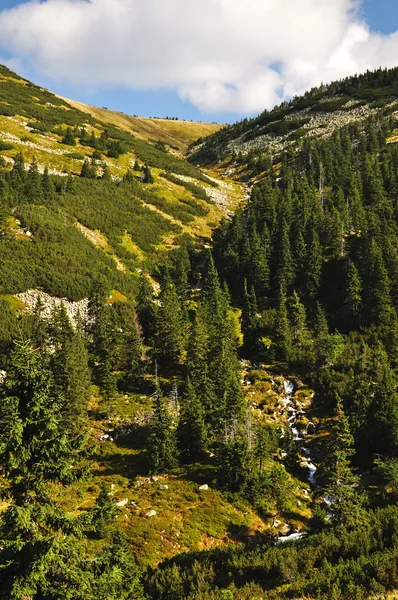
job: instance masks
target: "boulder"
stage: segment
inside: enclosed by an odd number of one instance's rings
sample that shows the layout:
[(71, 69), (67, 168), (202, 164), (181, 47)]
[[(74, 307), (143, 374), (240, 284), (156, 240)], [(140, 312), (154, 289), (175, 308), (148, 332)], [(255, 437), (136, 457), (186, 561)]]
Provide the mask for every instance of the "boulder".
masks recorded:
[(129, 499), (124, 499), (121, 501), (116, 503), (116, 506), (119, 507), (123, 507), (127, 505), (129, 501), (127, 500)]
[(276, 528), (277, 528), (282, 524), (280, 520), (276, 519), (275, 519), (273, 523), (273, 527)]
[(290, 525), (286, 524), (281, 528), (280, 533), (282, 535), (286, 535), (290, 534), (290, 533), (292, 529)]

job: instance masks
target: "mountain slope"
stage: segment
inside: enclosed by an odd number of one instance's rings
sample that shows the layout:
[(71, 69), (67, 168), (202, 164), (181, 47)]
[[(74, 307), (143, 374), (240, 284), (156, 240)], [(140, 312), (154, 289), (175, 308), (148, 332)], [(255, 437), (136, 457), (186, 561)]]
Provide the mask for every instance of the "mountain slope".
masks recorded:
[(192, 162), (207, 165), (219, 165), (227, 173), (246, 180), (256, 176), (267, 168), (267, 157), (271, 156), (276, 164), (285, 150), (293, 149), (308, 139), (327, 137), (337, 130), (346, 125), (362, 122), (372, 116), (395, 114), (398, 109), (398, 68), (366, 73), (311, 90), (304, 95), (283, 103), (271, 111), (266, 110), (257, 117), (243, 120), (231, 126), (226, 126), (208, 138), (199, 140), (190, 147)]
[[(162, 120), (142, 120), (79, 104), (75, 106), (22, 78), (4, 67), (0, 67), (0, 156), (6, 187), (12, 184), (10, 172), (17, 157), (22, 154), (25, 162), (26, 180), (17, 199), (13, 190), (5, 189), (3, 194), (6, 235), (0, 239), (2, 284), (0, 293), (11, 294), (39, 286), (51, 294), (65, 296), (76, 300), (88, 294), (89, 264), (96, 265), (126, 292), (134, 283), (137, 273), (146, 263), (149, 269), (166, 260), (167, 252), (179, 246), (183, 237), (188, 244), (211, 238), (212, 230), (226, 212), (241, 202), (243, 195), (240, 187), (235, 184), (209, 178), (206, 173), (185, 161), (180, 150), (200, 132), (215, 131), (216, 126)], [(31, 163), (42, 173), (47, 169), (55, 192), (44, 200), (42, 192), (27, 201)], [(75, 281), (67, 283), (68, 262), (74, 265)], [(17, 267), (13, 276), (9, 276), (10, 266), (8, 256), (12, 257)], [(143, 169), (146, 164), (150, 168), (149, 181)], [(61, 279), (56, 276), (60, 270), (66, 275)]]
[(216, 132), (221, 129), (222, 125), (214, 123), (207, 123), (161, 118), (148, 118), (132, 116), (105, 108), (101, 108), (89, 105), (73, 100), (64, 99), (68, 104), (101, 120), (131, 132), (138, 137), (147, 141), (161, 141), (172, 146), (181, 151), (185, 151), (188, 145), (194, 142), (199, 138), (208, 136)]

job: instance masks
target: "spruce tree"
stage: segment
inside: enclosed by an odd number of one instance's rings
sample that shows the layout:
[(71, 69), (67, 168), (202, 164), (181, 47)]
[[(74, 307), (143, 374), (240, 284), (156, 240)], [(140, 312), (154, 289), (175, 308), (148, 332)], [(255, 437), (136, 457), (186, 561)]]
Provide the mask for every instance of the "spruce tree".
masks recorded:
[(347, 525), (355, 523), (357, 519), (361, 517), (361, 512), (362, 498), (357, 489), (359, 484), (358, 477), (353, 473), (350, 460), (354, 453), (353, 447), (354, 441), (350, 431), (348, 419), (343, 411), (342, 400), (337, 396), (336, 412), (326, 451), (327, 458), (324, 467), (324, 472), (327, 480), (326, 493), (333, 499), (332, 510), (334, 520), (338, 523), (343, 523)]
[(43, 195), (45, 200), (50, 200), (54, 197), (55, 191), (53, 183), (49, 175), (49, 170), (47, 166), (46, 166), (43, 173), (42, 182)]
[(362, 290), (362, 285), (360, 277), (357, 269), (354, 262), (350, 260), (347, 271), (346, 292), (346, 303), (350, 312), (350, 315), (354, 318), (356, 318), (361, 305), (362, 300), (361, 296)]
[(199, 460), (205, 454), (207, 443), (207, 433), (205, 421), (203, 405), (198, 397), (192, 384), (188, 376), (186, 383), (186, 387), (181, 406), (181, 413), (178, 428), (178, 436), (181, 452), (185, 459), (189, 461)]
[(188, 342), (186, 366), (188, 375), (193, 386), (197, 394), (201, 394), (204, 388), (206, 382), (208, 362), (207, 363), (208, 351), (208, 337), (202, 313), (202, 308), (200, 304), (195, 314), (193, 322), (191, 326)]
[(317, 232), (312, 228), (310, 236), (310, 241), (308, 245), (306, 267), (305, 265), (304, 282), (303, 288), (309, 300), (314, 301), (318, 293), (320, 285), (322, 272), (322, 249)]
[(156, 324), (156, 318), (157, 306), (154, 301), (153, 288), (146, 273), (142, 272), (140, 276), (138, 293), (137, 298), (137, 304), (136, 308), (139, 321), (143, 331), (144, 337), (147, 343), (150, 344), (155, 332)]
[(106, 482), (102, 481), (100, 486), (100, 490), (94, 506), (90, 513), (90, 525), (100, 538), (105, 537), (109, 529), (110, 525), (112, 525), (117, 517), (118, 511), (114, 501), (113, 497), (110, 493), (110, 487)]
[(242, 315), (241, 319), (244, 345), (245, 349), (249, 352), (256, 352), (260, 348), (259, 331), (259, 320), (257, 314), (258, 311), (256, 295), (253, 286), (249, 294), (247, 287), (247, 281), (245, 278), (244, 283), (244, 289), (243, 298)]
[(289, 228), (285, 218), (282, 218), (280, 225), (276, 243), (275, 245), (276, 249), (276, 283), (278, 288), (283, 282), (288, 288), (293, 281), (294, 277), (294, 267), (290, 247)]
[(155, 181), (154, 180), (152, 174), (148, 165), (145, 165), (143, 169), (143, 179), (144, 183), (151, 184)]
[(144, 352), (141, 335), (141, 330), (135, 313), (133, 320), (127, 332), (125, 341), (128, 369), (128, 376), (131, 381), (136, 384), (140, 382), (144, 372)]
[(185, 339), (185, 325), (183, 313), (175, 286), (167, 273), (163, 283), (159, 297), (159, 301), (160, 305), (157, 312), (156, 333), (156, 352), (158, 357), (165, 363), (177, 363), (180, 361)]
[[(77, 557), (73, 550), (73, 538), (66, 537), (79, 531), (78, 525), (57, 506), (51, 498), (53, 484), (64, 485), (75, 481), (82, 472), (80, 466), (85, 448), (85, 436), (70, 438), (65, 431), (63, 423), (63, 398), (56, 392), (46, 353), (33, 348), (29, 342), (16, 343), (9, 359), (7, 376), (0, 392), (0, 458), (3, 474), (7, 479), (8, 508), (2, 516), (0, 524), (0, 536), (2, 551), (2, 566), (0, 570), (0, 598), (40, 598), (61, 597), (63, 588), (71, 586), (74, 578), (80, 579), (81, 573), (75, 570)], [(65, 564), (68, 555), (68, 570)]]
[(38, 164), (34, 156), (28, 172), (26, 176), (26, 196), (29, 202), (34, 203), (39, 203), (43, 198), (42, 176), (41, 175), (38, 168)]
[(87, 417), (88, 403), (90, 399), (91, 381), (91, 371), (89, 367), (89, 356), (86, 342), (82, 335), (80, 328), (66, 341), (63, 351), (65, 359), (64, 369), (65, 373), (64, 377), (65, 385), (64, 393), (66, 402), (65, 409), (65, 415), (68, 425), (73, 432), (77, 433), (85, 427), (87, 422)]
[(276, 315), (274, 331), (275, 329), (275, 340), (278, 358), (284, 361), (288, 361), (292, 352), (292, 340), (287, 308), (287, 302), (285, 292), (282, 285), (279, 296), (279, 303)]
[(148, 449), (149, 469), (151, 473), (166, 473), (177, 465), (177, 441), (176, 432), (164, 398), (158, 385), (158, 383), (153, 402), (153, 413), (148, 440)]

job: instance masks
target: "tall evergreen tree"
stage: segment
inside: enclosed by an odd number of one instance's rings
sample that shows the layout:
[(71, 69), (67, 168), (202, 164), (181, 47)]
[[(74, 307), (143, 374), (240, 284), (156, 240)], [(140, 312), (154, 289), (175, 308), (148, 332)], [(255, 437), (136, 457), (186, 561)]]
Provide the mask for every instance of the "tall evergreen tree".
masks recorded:
[(197, 460), (203, 457), (207, 444), (207, 434), (205, 422), (204, 410), (203, 406), (194, 389), (188, 376), (186, 383), (186, 387), (182, 402), (181, 413), (178, 428), (178, 437), (182, 455), (187, 459), (191, 461)]
[(164, 362), (178, 363), (180, 359), (184, 344), (185, 336), (185, 324), (182, 310), (175, 286), (172, 282), (168, 273), (162, 286), (159, 298), (159, 307), (157, 313), (156, 336), (156, 352), (158, 357)]
[(140, 276), (136, 310), (137, 310), (138, 318), (143, 331), (144, 337), (147, 343), (149, 344), (155, 332), (156, 322), (156, 310), (157, 306), (154, 301), (154, 295), (152, 286), (146, 273), (142, 272)]
[(165, 401), (158, 384), (156, 390), (153, 403), (153, 415), (148, 440), (148, 449), (149, 467), (151, 473), (164, 473), (177, 466), (177, 440), (175, 428), (173, 426), (172, 420)]

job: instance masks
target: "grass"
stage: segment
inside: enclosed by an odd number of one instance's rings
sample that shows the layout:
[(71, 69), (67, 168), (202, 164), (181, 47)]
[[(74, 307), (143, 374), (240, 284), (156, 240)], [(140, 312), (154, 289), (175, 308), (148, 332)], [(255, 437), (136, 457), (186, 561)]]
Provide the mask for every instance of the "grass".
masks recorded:
[[(113, 407), (113, 416), (111, 424), (106, 419), (96, 390), (93, 386), (93, 397), (89, 408), (93, 438), (97, 443), (97, 450), (93, 459), (90, 476), (66, 490), (60, 487), (54, 488), (54, 496), (71, 515), (83, 514), (94, 505), (102, 481), (106, 481), (110, 487), (115, 504), (127, 498), (127, 505), (119, 509), (117, 523), (125, 532), (135, 555), (141, 566), (155, 566), (162, 560), (190, 550), (201, 550), (240, 544), (261, 533), (276, 533), (273, 523), (274, 515), (278, 513), (278, 519), (287, 522), (297, 529), (305, 529), (311, 514), (309, 506), (310, 498), (303, 490), (307, 487), (301, 480), (292, 477), (292, 484), (295, 490), (289, 504), (284, 511), (279, 512), (271, 502), (268, 513), (259, 515), (248, 502), (238, 496), (217, 490), (215, 485), (217, 456), (209, 457), (202, 462), (175, 469), (172, 473), (149, 477), (147, 470), (146, 445), (148, 415), (151, 411), (152, 400), (148, 393), (136, 393), (120, 394)], [(130, 429), (117, 437), (113, 431), (124, 424), (130, 425)], [(271, 468), (276, 462), (268, 457), (265, 469)], [(259, 370), (263, 377), (254, 377), (259, 381), (271, 376)], [(113, 440), (99, 441), (104, 434), (112, 436)], [(207, 483), (209, 490), (199, 490), (200, 486)], [(116, 299), (121, 299), (116, 291), (111, 294)], [(280, 400), (280, 394), (275, 394), (275, 404)], [(157, 513), (151, 517), (145, 516), (153, 510)], [(162, 385), (167, 386), (168, 381), (162, 381)], [(93, 539), (93, 550), (96, 543)]]
[(7, 301), (14, 310), (18, 312), (21, 311), (25, 310), (26, 306), (26, 304), (20, 299), (16, 296), (7, 294), (6, 295), (0, 296), (0, 299)]
[(184, 151), (190, 143), (194, 142), (196, 139), (210, 135), (220, 129), (223, 125), (208, 123), (202, 123), (186, 121), (174, 121), (166, 119), (156, 119), (130, 116), (123, 113), (88, 105), (72, 100), (65, 100), (72, 106), (95, 117), (101, 121), (108, 122), (134, 134), (141, 139), (146, 141), (159, 140), (176, 147), (181, 151)]

